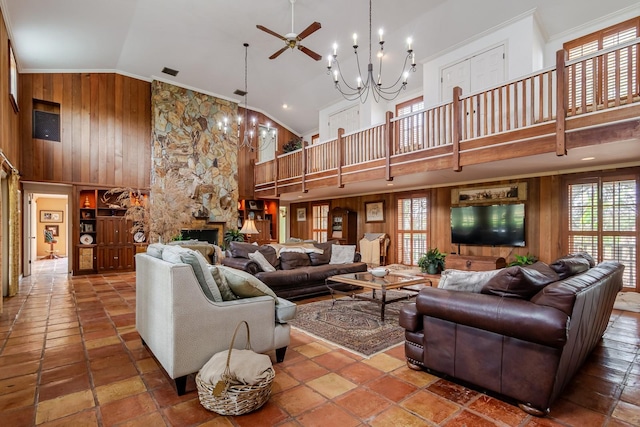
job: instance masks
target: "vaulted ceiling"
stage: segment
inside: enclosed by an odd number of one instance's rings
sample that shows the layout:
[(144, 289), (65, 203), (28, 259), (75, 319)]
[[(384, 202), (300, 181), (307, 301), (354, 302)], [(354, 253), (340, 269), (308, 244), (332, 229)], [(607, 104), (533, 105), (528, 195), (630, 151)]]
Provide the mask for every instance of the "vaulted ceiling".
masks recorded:
[[(297, 50), (288, 50), (273, 61), (267, 58), (283, 46), (283, 42), (255, 27), (260, 24), (282, 35), (291, 32), (291, 4), (288, 0), (0, 0), (16, 55), (20, 72), (116, 72), (147, 80), (157, 78), (244, 103), (243, 99), (232, 92), (244, 88), (244, 42), (249, 43), (248, 60), (248, 104), (250, 108), (265, 112), (297, 133), (304, 134), (318, 129), (318, 111), (342, 99), (333, 88), (331, 77), (326, 74), (326, 60), (315, 61)], [(394, 75), (401, 65), (397, 63), (407, 36), (413, 37), (418, 63), (534, 8), (543, 34), (549, 40), (620, 10), (638, 6), (637, 0), (482, 0), (373, 0), (373, 17), (374, 45), (377, 28), (383, 27), (385, 32), (388, 72)], [(296, 0), (293, 31), (299, 33), (314, 21), (321, 22), (322, 28), (305, 39), (303, 45), (325, 57), (335, 41), (340, 45), (341, 60), (352, 56), (352, 33), (358, 33), (362, 54), (366, 54), (368, 27), (368, 2), (364, 0)], [(411, 76), (411, 88), (422, 88), (422, 74), (420, 70)], [(164, 66), (180, 71), (175, 78), (161, 73)], [(342, 66), (354, 65), (345, 60)]]

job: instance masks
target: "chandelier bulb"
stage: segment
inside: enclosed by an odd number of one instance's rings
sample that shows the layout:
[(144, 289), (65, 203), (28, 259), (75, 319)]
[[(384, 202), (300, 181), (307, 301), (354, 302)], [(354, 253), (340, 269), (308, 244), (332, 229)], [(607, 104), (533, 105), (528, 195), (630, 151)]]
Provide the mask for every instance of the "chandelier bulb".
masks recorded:
[(381, 27), (378, 32), (379, 34), (379, 42), (382, 43), (384, 42), (383, 35), (383, 30)]

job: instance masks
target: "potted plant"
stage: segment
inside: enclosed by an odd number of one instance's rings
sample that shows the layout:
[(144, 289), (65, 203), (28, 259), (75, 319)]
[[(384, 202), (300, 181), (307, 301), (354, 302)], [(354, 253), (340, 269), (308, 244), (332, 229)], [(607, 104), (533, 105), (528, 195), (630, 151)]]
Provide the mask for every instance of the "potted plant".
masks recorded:
[(422, 255), (418, 261), (418, 265), (423, 273), (436, 274), (441, 271), (445, 269), (445, 260), (446, 254), (441, 252), (437, 248), (433, 248), (426, 253)]
[(529, 265), (533, 264), (538, 261), (537, 257), (528, 253), (525, 255), (513, 255), (515, 256), (515, 260), (510, 263), (509, 262), (509, 266), (518, 266)]
[(243, 242), (244, 242), (244, 235), (240, 233), (241, 232), (237, 229), (229, 229), (225, 231), (224, 236), (225, 249), (229, 248), (230, 242), (234, 241)]

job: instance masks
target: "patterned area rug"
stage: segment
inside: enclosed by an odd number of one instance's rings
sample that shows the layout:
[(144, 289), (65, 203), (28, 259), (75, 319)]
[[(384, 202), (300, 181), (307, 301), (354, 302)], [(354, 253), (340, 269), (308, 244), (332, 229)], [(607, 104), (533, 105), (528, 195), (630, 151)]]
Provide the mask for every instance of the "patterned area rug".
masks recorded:
[[(401, 343), (404, 339), (404, 330), (398, 323), (400, 309), (402, 305), (415, 299), (397, 301), (387, 305), (385, 309), (385, 319), (383, 323), (380, 318), (380, 307), (377, 303), (344, 297), (336, 299), (335, 305), (330, 299), (311, 303), (298, 305), (295, 319), (289, 323), (295, 327), (314, 336), (364, 356), (368, 357)], [(387, 291), (387, 300), (401, 296), (412, 296), (411, 292)]]

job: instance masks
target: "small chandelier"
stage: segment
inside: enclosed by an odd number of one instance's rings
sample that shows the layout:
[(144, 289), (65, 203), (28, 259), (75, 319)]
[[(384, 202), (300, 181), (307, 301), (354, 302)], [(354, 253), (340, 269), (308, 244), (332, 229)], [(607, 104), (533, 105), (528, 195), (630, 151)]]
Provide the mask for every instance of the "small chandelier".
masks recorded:
[(238, 126), (238, 139), (242, 130), (243, 137), (238, 149), (248, 148), (250, 151), (254, 151), (253, 141), (256, 134), (256, 121), (255, 117), (252, 117), (250, 122), (248, 116), (247, 97), (248, 89), (247, 91), (248, 83), (248, 50), (249, 44), (244, 42), (245, 52), (245, 67), (244, 80), (245, 86), (244, 91), (237, 90), (233, 93), (244, 96), (244, 119), (240, 114), (237, 118)]
[(363, 103), (367, 101), (370, 91), (376, 103), (383, 99), (389, 101), (394, 99), (399, 95), (400, 91), (406, 88), (409, 71), (416, 72), (416, 67), (415, 54), (412, 48), (412, 41), (409, 37), (407, 41), (407, 54), (405, 58), (401, 73), (394, 83), (387, 86), (383, 86), (382, 81), (382, 61), (384, 54), (384, 47), (383, 30), (379, 29), (379, 43), (380, 49), (377, 55), (379, 59), (378, 72), (376, 79), (373, 74), (371, 25), (372, 13), (372, 1), (369, 0), (369, 62), (368, 62), (366, 79), (363, 80), (358, 53), (357, 35), (353, 34), (353, 45), (358, 71), (357, 82), (355, 86), (351, 86), (344, 78), (337, 57), (337, 43), (333, 47), (333, 54), (328, 56), (327, 74), (332, 75), (335, 87), (343, 96), (347, 100), (352, 101), (358, 99)]

